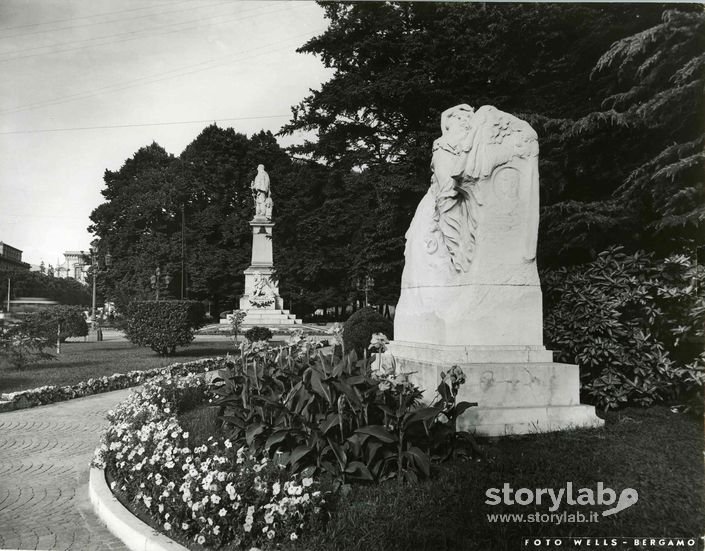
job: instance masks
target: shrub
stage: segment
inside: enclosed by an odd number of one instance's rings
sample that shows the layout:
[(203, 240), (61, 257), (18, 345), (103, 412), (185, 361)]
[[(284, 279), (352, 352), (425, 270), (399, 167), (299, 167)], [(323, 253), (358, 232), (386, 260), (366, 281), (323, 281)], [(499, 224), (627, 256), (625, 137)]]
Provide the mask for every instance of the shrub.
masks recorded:
[(373, 307), (364, 307), (351, 315), (344, 325), (343, 334), (343, 340), (346, 351), (355, 350), (358, 356), (362, 356), (369, 344), (374, 333), (382, 333), (390, 339), (393, 339), (393, 322), (379, 314)]
[(52, 345), (52, 340), (40, 335), (30, 332), (25, 324), (21, 323), (17, 323), (4, 328), (0, 329), (0, 367), (9, 367), (15, 369), (20, 369), (32, 363), (53, 358), (55, 357), (44, 350)]
[(65, 342), (68, 337), (83, 337), (88, 335), (88, 325), (84, 316), (82, 307), (78, 306), (71, 306), (59, 305), (36, 312), (28, 314), (24, 317), (23, 324), (27, 333), (46, 339), (50, 341), (55, 341), (59, 324), (61, 330), (59, 336), (61, 342)]
[(271, 339), (273, 335), (269, 328), (263, 327), (255, 326), (246, 331), (245, 334), (246, 339), (252, 342), (267, 341)]
[[(606, 409), (628, 404), (647, 406), (660, 401), (686, 401), (698, 395), (703, 383), (702, 349), (704, 302), (698, 291), (705, 283), (705, 270), (695, 265), (685, 256), (673, 256), (660, 261), (643, 252), (627, 255), (619, 248), (612, 248), (600, 254), (596, 260), (588, 264), (544, 273), (542, 278), (546, 304), (545, 333), (547, 345), (557, 351), (557, 360), (581, 365), (583, 392), (600, 406)], [(699, 344), (698, 348), (692, 348), (693, 341)]]
[(127, 318), (126, 335), (130, 342), (139, 346), (148, 346), (161, 355), (165, 356), (174, 354), (176, 347), (188, 345), (194, 338), (194, 330), (200, 327), (204, 322), (205, 310), (202, 303), (194, 301), (175, 301), (142, 301), (132, 302), (128, 308)]

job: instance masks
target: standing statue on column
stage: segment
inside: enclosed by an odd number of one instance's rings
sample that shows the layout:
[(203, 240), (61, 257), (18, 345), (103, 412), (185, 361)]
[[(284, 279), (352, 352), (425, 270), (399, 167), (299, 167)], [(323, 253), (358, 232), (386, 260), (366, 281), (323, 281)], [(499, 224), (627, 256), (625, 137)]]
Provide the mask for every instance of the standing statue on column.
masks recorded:
[(268, 174), (264, 169), (264, 165), (260, 164), (258, 167), (258, 172), (255, 178), (251, 184), (255, 205), (255, 216), (271, 218), (271, 208), (269, 209), (270, 213), (267, 217), (267, 200), (270, 199), (270, 180)]

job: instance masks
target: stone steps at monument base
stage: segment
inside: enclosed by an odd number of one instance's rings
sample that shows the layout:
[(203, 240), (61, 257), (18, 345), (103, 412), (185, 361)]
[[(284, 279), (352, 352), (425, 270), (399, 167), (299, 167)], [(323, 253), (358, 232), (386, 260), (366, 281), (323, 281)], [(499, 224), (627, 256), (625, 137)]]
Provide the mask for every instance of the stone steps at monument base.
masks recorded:
[(497, 407), (493, 408), (473, 407), (467, 409), (457, 420), (457, 429), (466, 431), (481, 436), (495, 437), (509, 435), (530, 434), (582, 428), (598, 428), (604, 426), (604, 420), (596, 415), (594, 406), (579, 404), (572, 405), (556, 405), (525, 407)]
[(260, 310), (258, 311), (248, 311), (247, 314), (242, 323), (243, 327), (258, 326), (290, 326), (303, 324), (301, 320), (297, 319), (295, 315), (290, 314), (288, 310)]
[[(243, 326), (267, 325), (287, 325), (302, 324), (301, 320), (297, 319), (295, 315), (290, 313), (289, 309), (262, 309), (255, 311), (248, 311), (246, 316), (242, 323)], [(230, 319), (224, 318), (218, 322), (222, 325), (230, 325)]]

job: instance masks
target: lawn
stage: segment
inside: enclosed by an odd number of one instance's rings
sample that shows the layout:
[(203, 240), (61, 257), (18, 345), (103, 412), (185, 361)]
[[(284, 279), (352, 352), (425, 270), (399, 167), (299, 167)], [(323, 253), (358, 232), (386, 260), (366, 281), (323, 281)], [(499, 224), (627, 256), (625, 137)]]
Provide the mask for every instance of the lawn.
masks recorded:
[(141, 348), (124, 341), (82, 342), (68, 342), (62, 345), (61, 354), (54, 359), (30, 365), (20, 370), (6, 368), (0, 369), (0, 392), (5, 393), (47, 385), (66, 385), (73, 384), (93, 378), (136, 370), (142, 370), (169, 365), (176, 362), (186, 362), (208, 357), (223, 356), (228, 352), (233, 353), (234, 349), (232, 341), (225, 340), (204, 341), (193, 342), (188, 348), (179, 348), (174, 356), (161, 357), (148, 348)]

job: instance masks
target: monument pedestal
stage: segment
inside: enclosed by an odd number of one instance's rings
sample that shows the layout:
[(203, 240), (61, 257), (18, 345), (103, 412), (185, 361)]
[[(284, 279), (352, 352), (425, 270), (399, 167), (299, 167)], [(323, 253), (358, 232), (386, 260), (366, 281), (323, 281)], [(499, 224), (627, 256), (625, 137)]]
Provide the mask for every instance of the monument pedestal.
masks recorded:
[(253, 233), (251, 265), (244, 271), (245, 279), (245, 294), (240, 297), (240, 310), (247, 312), (242, 324), (244, 328), (256, 326), (271, 327), (299, 325), (303, 323), (288, 311), (283, 309), (283, 300), (279, 294), (278, 283), (274, 277), (272, 235), (274, 224), (269, 218), (262, 216), (256, 216), (250, 223)]
[(552, 352), (541, 346), (468, 346), (437, 345), (392, 341), (388, 348), (402, 373), (411, 373), (409, 379), (424, 391), (424, 401), (431, 402), (441, 381), (440, 373), (457, 364), (464, 372), (467, 381), (459, 389), (457, 401), (477, 402), (478, 406), (467, 409), (457, 420), (457, 428), (485, 436), (499, 436), (551, 431), (581, 427), (600, 427), (605, 422), (595, 415), (594, 407), (579, 404), (579, 366), (552, 362)]

